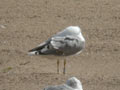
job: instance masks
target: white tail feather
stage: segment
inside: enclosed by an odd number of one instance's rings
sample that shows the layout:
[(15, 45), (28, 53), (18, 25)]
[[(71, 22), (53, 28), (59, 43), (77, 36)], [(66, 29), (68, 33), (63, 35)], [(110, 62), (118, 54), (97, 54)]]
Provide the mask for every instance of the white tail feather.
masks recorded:
[(31, 55), (36, 55), (36, 52), (38, 51), (32, 51), (34, 52), (29, 52), (28, 55), (33, 56)]

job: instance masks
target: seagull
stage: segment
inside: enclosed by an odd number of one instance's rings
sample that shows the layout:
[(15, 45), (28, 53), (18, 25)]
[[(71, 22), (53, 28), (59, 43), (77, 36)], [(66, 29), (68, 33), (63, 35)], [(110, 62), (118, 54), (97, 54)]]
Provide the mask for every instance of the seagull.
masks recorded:
[(53, 86), (49, 86), (43, 89), (46, 90), (83, 90), (82, 85), (83, 84), (79, 81), (81, 80), (79, 80), (75, 77), (72, 77), (68, 79), (65, 84)]
[[(85, 47), (85, 40), (82, 34), (81, 30), (79, 26), (68, 26), (70, 27), (66, 27), (63, 31), (59, 32), (51, 37), (49, 39), (42, 43), (38, 46), (28, 51), (29, 53), (29, 55), (48, 55), (63, 56), (68, 56), (77, 54), (81, 53), (81, 52)], [(66, 59), (64, 59), (64, 63), (63, 74), (67, 73), (66, 72)], [(57, 60), (57, 72), (59, 75), (59, 60)]]

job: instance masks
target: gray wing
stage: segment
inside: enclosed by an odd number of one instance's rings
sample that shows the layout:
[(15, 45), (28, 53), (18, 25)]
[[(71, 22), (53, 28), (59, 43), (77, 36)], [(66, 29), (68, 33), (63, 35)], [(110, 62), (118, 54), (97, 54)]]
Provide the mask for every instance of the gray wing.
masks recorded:
[(69, 36), (65, 36), (59, 37), (61, 36), (55, 36), (49, 39), (45, 42), (41, 44), (37, 47), (32, 49), (33, 50), (29, 50), (29, 52), (35, 52), (35, 54), (50, 55), (48, 54), (59, 55), (67, 55), (65, 56), (70, 55), (71, 55), (76, 53), (80, 51), (84, 48), (84, 42), (83, 42), (79, 39), (80, 38), (76, 36), (72, 36), (68, 35)]
[(66, 85), (62, 85), (58, 86), (49, 86), (43, 89), (46, 90), (74, 90), (72, 88)]
[(64, 55), (71, 55), (76, 53), (80, 51), (84, 48), (85, 44), (85, 42), (81, 41), (79, 37), (75, 36), (67, 36), (63, 37), (53, 37), (51, 40), (51, 44), (53, 47), (55, 49), (59, 51), (63, 52)]

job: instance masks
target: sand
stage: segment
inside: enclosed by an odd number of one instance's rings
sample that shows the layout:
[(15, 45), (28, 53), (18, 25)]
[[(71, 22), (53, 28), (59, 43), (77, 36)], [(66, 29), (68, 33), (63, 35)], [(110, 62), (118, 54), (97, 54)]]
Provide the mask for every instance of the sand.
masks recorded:
[[(0, 0), (0, 90), (43, 90), (43, 88), (49, 85), (55, 85), (64, 83), (70, 77), (74, 76), (81, 80), (84, 90), (120, 90), (120, 0)], [(86, 47), (84, 51), (80, 55), (76, 56), (68, 57), (67, 64), (67, 71), (66, 75), (62, 75), (63, 63), (63, 59), (61, 58), (60, 74), (57, 74), (56, 67), (57, 58), (55, 57), (51, 58), (47, 58), (43, 56), (28, 56), (27, 54), (28, 50), (33, 48), (54, 34), (60, 31), (66, 27), (71, 25), (77, 25), (81, 27), (84, 36), (86, 40)]]

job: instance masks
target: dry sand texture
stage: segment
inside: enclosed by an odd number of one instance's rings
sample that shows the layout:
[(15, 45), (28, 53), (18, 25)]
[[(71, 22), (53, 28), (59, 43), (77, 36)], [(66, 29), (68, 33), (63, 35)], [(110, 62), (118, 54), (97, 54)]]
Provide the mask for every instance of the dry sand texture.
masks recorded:
[[(83, 90), (120, 90), (120, 0), (0, 0), (0, 90), (41, 90), (48, 85), (53, 85), (62, 83), (70, 77), (75, 76), (80, 79), (83, 84)], [(79, 25), (86, 40), (86, 47), (84, 51), (79, 55), (75, 57), (71, 57), (67, 62), (67, 74), (65, 75), (62, 74), (58, 75), (56, 73), (56, 60), (45, 58), (41, 56), (28, 56), (27, 51), (45, 40), (52, 35), (70, 25)], [(61, 68), (62, 66), (62, 61), (61, 62)]]

